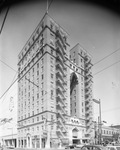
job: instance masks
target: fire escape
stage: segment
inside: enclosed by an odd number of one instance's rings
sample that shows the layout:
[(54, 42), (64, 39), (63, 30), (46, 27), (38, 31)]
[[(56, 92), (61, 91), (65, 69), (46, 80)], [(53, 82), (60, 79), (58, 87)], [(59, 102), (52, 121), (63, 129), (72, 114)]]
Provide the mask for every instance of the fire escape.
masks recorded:
[(93, 126), (92, 119), (93, 116), (92, 111), (92, 81), (91, 66), (92, 68), (91, 60), (87, 55), (85, 58), (85, 109), (86, 115), (85, 113), (86, 117), (86, 136), (89, 137), (90, 137), (92, 130), (92, 124)]
[(65, 65), (64, 62), (66, 58), (65, 57), (66, 53), (65, 50), (66, 52), (65, 48), (66, 50), (65, 40), (63, 36), (61, 34), (59, 30), (57, 30), (56, 33), (56, 95), (57, 107), (56, 105), (57, 109), (57, 134), (60, 139), (65, 138), (67, 135), (67, 130), (65, 125), (66, 119), (66, 112), (65, 108), (66, 108), (65, 104), (66, 98), (65, 96), (66, 90), (65, 91), (66, 83), (65, 78), (67, 74), (67, 70)]

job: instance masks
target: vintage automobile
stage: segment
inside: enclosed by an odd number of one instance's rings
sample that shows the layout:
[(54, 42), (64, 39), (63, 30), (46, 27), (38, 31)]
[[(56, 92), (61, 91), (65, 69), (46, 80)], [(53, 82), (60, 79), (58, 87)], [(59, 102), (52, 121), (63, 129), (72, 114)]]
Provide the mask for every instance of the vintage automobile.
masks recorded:
[(72, 144), (74, 145), (69, 145), (64, 148), (66, 149), (72, 149), (76, 148), (76, 145)]
[(100, 145), (83, 145), (85, 146), (81, 147), (81, 150), (108, 150), (108, 148), (104, 146)]
[(107, 146), (108, 150), (120, 150), (120, 145), (109, 145)]

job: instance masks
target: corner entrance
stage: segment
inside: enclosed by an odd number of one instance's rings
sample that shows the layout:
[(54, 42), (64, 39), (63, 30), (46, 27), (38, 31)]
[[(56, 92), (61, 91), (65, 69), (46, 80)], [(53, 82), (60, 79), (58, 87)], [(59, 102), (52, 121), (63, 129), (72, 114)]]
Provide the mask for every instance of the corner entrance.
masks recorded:
[(81, 144), (80, 141), (80, 139), (73, 139), (73, 144), (77, 145)]
[(77, 128), (74, 128), (72, 131), (72, 143), (77, 145), (80, 144), (80, 139), (78, 135), (79, 131)]

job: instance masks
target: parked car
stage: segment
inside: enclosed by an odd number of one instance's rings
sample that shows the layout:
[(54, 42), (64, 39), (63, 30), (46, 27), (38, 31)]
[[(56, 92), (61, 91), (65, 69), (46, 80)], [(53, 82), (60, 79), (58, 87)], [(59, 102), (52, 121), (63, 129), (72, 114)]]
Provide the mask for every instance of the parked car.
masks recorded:
[(80, 145), (76, 145), (76, 148), (81, 148), (85, 145), (82, 144), (78, 144)]
[(109, 145), (107, 146), (108, 150), (120, 150), (120, 144), (119, 146), (117, 145)]
[(108, 148), (104, 146), (100, 145), (85, 145), (80, 149), (83, 150), (108, 150)]
[(72, 144), (74, 145), (68, 145), (64, 148), (67, 149), (72, 149), (76, 148), (76, 145)]

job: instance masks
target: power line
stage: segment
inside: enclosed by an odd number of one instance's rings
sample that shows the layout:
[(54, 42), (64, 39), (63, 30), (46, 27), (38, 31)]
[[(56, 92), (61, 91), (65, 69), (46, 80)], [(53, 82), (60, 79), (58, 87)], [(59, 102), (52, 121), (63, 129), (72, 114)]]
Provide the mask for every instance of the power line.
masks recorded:
[(28, 80), (25, 76), (25, 79), (29, 81), (31, 83), (39, 88), (39, 86), (37, 85), (29, 79)]
[(10, 6), (8, 6), (4, 19), (1, 27), (0, 34), (1, 34), (6, 20), (7, 16), (7, 15), (9, 11)]
[(3, 94), (0, 98), (1, 99), (9, 90), (14, 84), (18, 79), (17, 77), (15, 80), (8, 88)]
[(120, 60), (116, 62), (105, 68), (99, 71), (92, 75), (94, 76), (98, 74), (107, 69), (118, 63), (120, 63)]
[[(15, 78), (17, 74), (16, 72), (15, 77), (14, 75), (11, 85), (13, 83)], [(2, 99), (2, 104), (5, 99), (7, 94), (7, 93), (6, 94), (3, 100)]]
[(54, 0), (51, 0), (50, 4), (48, 5), (48, 9), (49, 9), (53, 1)]
[(108, 55), (101, 59), (97, 62), (92, 65), (94, 66), (104, 60), (112, 55), (120, 50), (120, 48), (118, 48), (118, 49)]
[[(94, 74), (94, 76), (103, 71), (107, 69), (120, 62), (120, 60), (117, 62), (116, 62), (109, 66)], [(10, 86), (0, 98), (1, 99), (7, 92), (18, 79), (18, 77)], [(38, 87), (34, 82), (32, 82), (31, 81), (32, 85), (34, 83), (34, 85), (36, 85)], [(30, 82), (30, 80), (26, 78), (24, 79), (28, 80)], [(69, 66), (65, 64), (66, 66), (70, 68)], [(77, 73), (81, 75), (80, 73), (76, 72)], [(10, 68), (11, 68), (11, 67), (10, 66)]]
[(0, 62), (1, 62), (5, 65), (11, 69), (15, 72), (18, 72), (6, 63), (4, 61), (0, 60)]
[(51, 4), (52, 4), (53, 0), (51, 0), (50, 4), (48, 6), (48, 0), (47, 1), (47, 8), (46, 12), (47, 10), (47, 14), (49, 9)]
[[(117, 108), (106, 109), (108, 110), (103, 110), (102, 113), (104, 113), (112, 111), (120, 110), (120, 107), (115, 107)], [(99, 114), (99, 112), (94, 113), (97, 114)]]

